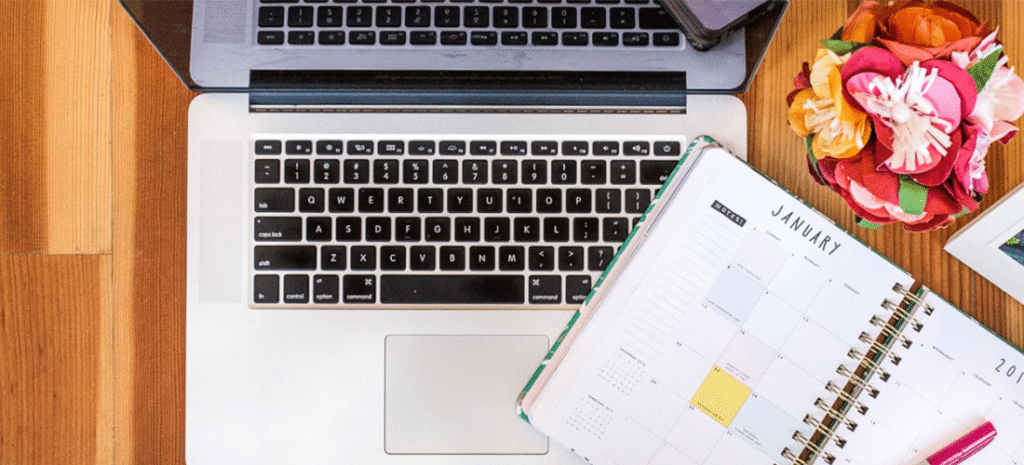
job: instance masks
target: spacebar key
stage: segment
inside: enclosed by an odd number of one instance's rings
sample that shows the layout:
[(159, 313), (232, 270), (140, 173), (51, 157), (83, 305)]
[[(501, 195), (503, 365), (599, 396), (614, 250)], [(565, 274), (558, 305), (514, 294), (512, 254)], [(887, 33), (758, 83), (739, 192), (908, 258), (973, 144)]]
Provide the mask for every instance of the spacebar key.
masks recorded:
[(382, 275), (380, 281), (380, 299), (381, 303), (400, 304), (523, 304), (525, 300), (524, 276), (484, 275)]

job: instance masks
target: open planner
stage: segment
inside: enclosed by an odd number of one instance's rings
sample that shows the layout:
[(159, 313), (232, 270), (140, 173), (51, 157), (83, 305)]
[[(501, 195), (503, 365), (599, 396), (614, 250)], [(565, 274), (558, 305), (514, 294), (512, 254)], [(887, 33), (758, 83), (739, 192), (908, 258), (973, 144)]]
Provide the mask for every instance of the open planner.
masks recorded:
[(813, 464), (914, 465), (985, 421), (991, 421), (998, 432), (995, 441), (967, 462), (980, 465), (1024, 465), (1024, 353), (919, 284), (915, 279), (764, 176), (706, 138), (693, 144), (611, 265), (522, 392), (518, 404), (521, 417), (591, 464), (766, 465)]

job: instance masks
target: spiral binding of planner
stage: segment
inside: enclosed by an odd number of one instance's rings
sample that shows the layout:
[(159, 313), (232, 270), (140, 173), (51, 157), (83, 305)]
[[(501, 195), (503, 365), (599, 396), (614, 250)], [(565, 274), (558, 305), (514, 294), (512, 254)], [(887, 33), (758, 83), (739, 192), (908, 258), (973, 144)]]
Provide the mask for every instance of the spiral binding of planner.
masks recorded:
[(874, 377), (883, 382), (889, 381), (889, 374), (883, 367), (884, 363), (900, 364), (899, 349), (912, 347), (912, 340), (903, 333), (909, 328), (916, 332), (923, 328), (923, 324), (914, 317), (918, 308), (922, 308), (926, 316), (934, 309), (923, 301), (928, 291), (924, 289), (917, 293), (897, 283), (892, 289), (901, 297), (899, 303), (886, 299), (880, 305), (891, 314), (873, 316), (868, 323), (879, 329), (876, 335), (863, 331), (858, 339), (869, 346), (865, 351), (851, 348), (847, 355), (857, 363), (851, 368), (842, 363), (835, 371), (845, 379), (845, 384), (828, 381), (826, 389), (836, 395), (832, 402), (819, 398), (813, 404), (821, 412), (820, 416), (808, 414), (802, 421), (815, 429), (809, 437), (797, 430), (792, 437), (797, 443), (796, 447), (784, 449), (781, 454), (792, 465), (811, 465), (820, 458), (827, 464), (835, 463), (835, 457), (824, 450), (831, 441), (841, 448), (847, 443), (842, 434), (844, 430), (853, 431), (857, 428), (857, 422), (850, 417), (855, 413), (861, 415), (867, 413), (868, 407), (858, 399), (862, 393), (875, 398), (880, 390), (871, 383)]

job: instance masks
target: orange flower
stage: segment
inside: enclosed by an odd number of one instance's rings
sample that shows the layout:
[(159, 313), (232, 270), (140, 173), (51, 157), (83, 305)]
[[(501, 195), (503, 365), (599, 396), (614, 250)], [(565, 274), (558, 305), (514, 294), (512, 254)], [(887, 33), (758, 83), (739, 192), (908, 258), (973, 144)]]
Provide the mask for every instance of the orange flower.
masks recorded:
[(932, 3), (913, 1), (894, 11), (884, 19), (880, 18), (878, 23), (882, 31), (877, 39), (898, 57), (907, 66), (916, 61), (924, 61), (936, 58), (948, 58), (952, 52), (960, 52), (972, 50), (980, 43), (985, 34), (986, 26), (979, 23), (972, 13), (951, 3), (941, 1)]
[(850, 158), (860, 152), (872, 135), (871, 124), (865, 113), (850, 105), (843, 96), (843, 85), (840, 69), (850, 55), (839, 56), (832, 52), (824, 49), (819, 49), (817, 57), (809, 73), (810, 88), (803, 89), (793, 95), (789, 113), (790, 125), (796, 133), (804, 137), (813, 135), (812, 148), (814, 156), (818, 159), (825, 157), (838, 158)]

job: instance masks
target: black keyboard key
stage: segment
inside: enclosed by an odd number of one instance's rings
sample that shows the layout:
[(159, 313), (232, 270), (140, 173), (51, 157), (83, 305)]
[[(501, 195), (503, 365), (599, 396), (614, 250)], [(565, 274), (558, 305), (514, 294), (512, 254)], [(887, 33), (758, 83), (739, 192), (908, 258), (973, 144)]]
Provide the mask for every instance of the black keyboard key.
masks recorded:
[(445, 155), (464, 155), (466, 152), (466, 141), (441, 141), (439, 145), (440, 154)]
[(380, 301), (386, 304), (524, 304), (524, 278), (520, 276), (486, 275), (394, 275), (386, 274), (381, 276)]
[(587, 46), (589, 41), (588, 34), (584, 32), (562, 32), (562, 44), (569, 46)]
[(370, 178), (370, 164), (368, 160), (345, 160), (343, 165), (344, 167), (344, 180), (346, 184), (365, 184), (369, 182)]
[(377, 150), (380, 155), (403, 155), (405, 152), (405, 145), (404, 141), (392, 140), (382, 140), (377, 143)]
[(314, 19), (314, 8), (310, 6), (293, 6), (288, 8), (288, 27), (312, 27)]
[(350, 249), (350, 258), (349, 263), (352, 270), (376, 270), (376, 248), (373, 246), (352, 246)]
[(521, 218), (515, 218), (513, 227), (514, 231), (514, 237), (516, 242), (537, 242), (540, 238), (540, 218)]
[(284, 27), (285, 11), (284, 7), (276, 6), (270, 6), (268, 7), (260, 7), (258, 11), (258, 27)]
[(255, 153), (258, 155), (277, 155), (281, 153), (282, 149), (282, 145), (280, 141), (274, 140), (257, 140), (255, 143)]
[(380, 159), (374, 160), (373, 167), (373, 179), (376, 184), (397, 184), (399, 181), (399, 161), (394, 159)]
[(456, 6), (449, 6), (438, 6), (434, 7), (434, 26), (443, 28), (458, 27), (460, 26), (460, 8)]
[(469, 248), (469, 254), (468, 259), (469, 269), (473, 271), (491, 271), (495, 269), (495, 251), (494, 247), (488, 246), (474, 246)]
[(285, 275), (283, 282), (284, 283), (283, 290), (284, 297), (283, 300), (285, 304), (303, 304), (309, 302), (309, 275)]
[(313, 278), (313, 285), (312, 294), (314, 303), (323, 304), (327, 304), (338, 303), (340, 300), (339, 277), (334, 275), (315, 275)]
[(385, 202), (384, 197), (384, 190), (381, 188), (361, 188), (359, 191), (359, 211), (365, 213), (379, 213), (384, 211)]
[(618, 141), (594, 141), (593, 144), (593, 151), (594, 155), (618, 155), (620, 152), (620, 147)]
[(496, 184), (516, 184), (518, 181), (518, 163), (514, 160), (495, 160), (492, 164), (492, 182)]
[(535, 141), (531, 143), (531, 155), (540, 155), (549, 156), (558, 154), (558, 143), (554, 141)]
[(374, 241), (385, 242), (390, 241), (392, 236), (391, 223), (391, 217), (367, 217), (365, 220), (365, 237), (367, 241)]
[(339, 140), (321, 140), (316, 142), (316, 153), (322, 155), (342, 155), (344, 148), (344, 144)]
[(499, 189), (481, 189), (477, 191), (477, 211), (480, 213), (501, 213), (503, 205), (503, 192)]
[(261, 31), (256, 34), (256, 43), (263, 45), (280, 45), (285, 43), (285, 31)]
[(372, 26), (373, 7), (367, 6), (350, 6), (346, 8), (346, 25), (349, 27), (368, 27)]
[(324, 241), (328, 241), (332, 239), (332, 221), (330, 217), (308, 217), (306, 220), (306, 240), (311, 242)]
[(587, 217), (583, 218), (573, 218), (573, 240), (576, 242), (596, 242), (599, 238), (599, 219), (592, 217)]
[(450, 213), (469, 213), (473, 212), (473, 192), (471, 189), (461, 188), (453, 188), (448, 190), (447, 195), (447, 211)]
[(442, 31), (440, 41), (442, 45), (466, 45), (468, 35), (467, 35), (466, 31)]
[(346, 213), (353, 212), (355, 203), (354, 198), (355, 194), (353, 188), (332, 188), (328, 190), (327, 199), (328, 211), (335, 213)]
[(333, 159), (322, 159), (314, 161), (313, 166), (314, 171), (313, 176), (314, 183), (325, 184), (335, 184), (339, 183), (340, 179), (341, 164), (339, 160)]
[(569, 218), (561, 218), (549, 217), (544, 219), (544, 242), (567, 242), (569, 239)]
[(461, 271), (465, 269), (465, 248), (461, 246), (440, 246), (439, 265), (440, 269), (444, 271)]
[(625, 211), (628, 213), (644, 213), (651, 202), (651, 191), (644, 189), (628, 189), (625, 194)]
[(425, 224), (425, 240), (429, 242), (448, 242), (451, 237), (451, 220), (447, 217), (428, 217), (424, 220)]
[(380, 266), (381, 270), (390, 271), (404, 271), (406, 267), (406, 251), (404, 246), (382, 246), (380, 250)]
[(640, 162), (640, 184), (660, 185), (663, 184), (674, 169), (677, 164), (677, 160), (644, 160)]
[(329, 27), (340, 27), (344, 24), (343, 8), (339, 6), (322, 6), (317, 8), (317, 25), (322, 28)]
[(562, 191), (559, 189), (538, 189), (536, 192), (537, 198), (536, 211), (540, 213), (562, 213)]
[(521, 246), (503, 246), (498, 248), (498, 268), (503, 271), (521, 271), (525, 269), (526, 262), (525, 253), (525, 248)]
[(395, 240), (401, 242), (418, 242), (421, 237), (421, 221), (419, 217), (397, 217), (395, 220)]
[(405, 45), (407, 38), (405, 31), (380, 31), (379, 36), (380, 45)]
[(610, 167), (610, 181), (612, 184), (621, 185), (636, 184), (636, 163), (632, 160), (616, 160), (611, 162)]
[(500, 153), (503, 155), (513, 155), (511, 156), (526, 155), (527, 153), (527, 145), (526, 141), (503, 141), (500, 145)]
[(307, 155), (312, 153), (313, 146), (311, 141), (307, 140), (289, 140), (285, 142), (285, 153), (289, 155)]
[(346, 43), (346, 37), (345, 32), (341, 31), (319, 31), (319, 43), (323, 45), (342, 45)]
[(312, 270), (316, 268), (317, 254), (315, 246), (254, 246), (254, 269), (259, 270)]
[(497, 45), (497, 31), (472, 31), (470, 35), (470, 41), (472, 45), (480, 46)]
[(489, 26), (490, 14), (488, 7), (478, 6), (468, 6), (464, 8), (464, 15), (463, 22), (466, 27), (475, 28), (484, 28)]
[(607, 167), (604, 160), (587, 160), (580, 163), (580, 172), (581, 182), (584, 184), (604, 184), (607, 180)]
[(501, 41), (502, 45), (511, 46), (527, 45), (529, 41), (529, 34), (525, 31), (503, 31), (501, 34)]
[(606, 242), (623, 242), (627, 238), (631, 228), (628, 218), (621, 217), (603, 218), (603, 240)]
[(338, 217), (336, 220), (336, 240), (349, 242), (360, 241), (362, 238), (362, 220), (358, 217)]
[(547, 161), (542, 159), (543, 160), (524, 160), (521, 167), (522, 175), (522, 182), (525, 184), (547, 184)]
[(484, 227), (483, 229), (485, 242), (508, 242), (511, 237), (509, 218), (501, 217), (490, 217), (484, 219)]
[(529, 248), (529, 255), (528, 260), (530, 271), (552, 271), (555, 267), (555, 252), (553, 247), (547, 246), (534, 246)]
[(681, 143), (676, 141), (658, 141), (653, 143), (653, 151), (655, 155), (662, 156), (677, 156), (681, 155)]
[(413, 211), (415, 202), (413, 189), (407, 188), (393, 188), (388, 190), (388, 212), (393, 213), (412, 213)]
[(289, 188), (256, 188), (254, 192), (254, 210), (257, 212), (291, 212), (295, 210), (295, 193), (293, 189)]
[(375, 31), (349, 31), (349, 36), (348, 40), (351, 44), (356, 45), (374, 45), (376, 42), (376, 35)]
[(485, 160), (464, 160), (462, 170), (462, 182), (465, 184), (486, 184), (488, 180), (488, 162)]
[(548, 9), (545, 7), (523, 7), (523, 28), (548, 28)]
[(344, 277), (342, 294), (344, 303), (360, 303), (371, 304), (376, 302), (376, 277), (372, 275), (348, 275)]
[(299, 198), (299, 212), (323, 212), (325, 208), (325, 194), (323, 189), (304, 188), (299, 190), (298, 196)]
[(596, 46), (615, 46), (619, 45), (619, 34), (615, 32), (595, 32), (593, 34), (592, 43)]
[(349, 155), (370, 155), (374, 154), (374, 145), (372, 141), (366, 140), (356, 140), (347, 142), (347, 150)]
[(576, 246), (563, 246), (559, 248), (559, 270), (564, 271), (581, 271), (584, 267), (584, 248)]
[(426, 188), (428, 189), (419, 189), (417, 192), (417, 211), (420, 213), (438, 213), (443, 212), (444, 198), (442, 189)]
[(599, 213), (621, 213), (622, 192), (618, 189), (597, 189), (595, 194), (595, 210)]
[(611, 29), (633, 29), (636, 25), (636, 10), (632, 8), (624, 8), (616, 7), (610, 9), (609, 16), (609, 21)]
[(561, 277), (557, 276), (529, 276), (529, 302), (532, 304), (560, 304), (562, 301)]
[(302, 220), (298, 217), (256, 217), (254, 220), (254, 239), (257, 241), (299, 241), (302, 237)]
[(431, 14), (430, 7), (426, 6), (410, 6), (405, 8), (405, 27), (429, 27), (431, 23)]
[(284, 160), (284, 182), (292, 184), (305, 184), (310, 182), (310, 165), (309, 160), (303, 159)]
[(457, 217), (454, 221), (454, 232), (455, 240), (459, 242), (477, 242), (480, 238), (480, 223), (479, 218), (471, 217)]
[(592, 277), (588, 275), (569, 275), (565, 277), (565, 296), (566, 303), (572, 304), (583, 303), (589, 295), (592, 289)]
[(676, 32), (659, 32), (653, 34), (653, 44), (656, 46), (678, 46), (680, 43), (680, 34)]
[(554, 46), (558, 44), (558, 32), (541, 32), (533, 32), (531, 36), (532, 44), (536, 46)]
[(377, 27), (388, 28), (400, 27), (402, 23), (402, 8), (399, 6), (378, 6), (375, 8), (376, 12), (375, 22)]
[(556, 7), (552, 9), (551, 20), (552, 28), (565, 29), (577, 28), (577, 12), (576, 8), (568, 7)]
[(532, 211), (533, 200), (532, 191), (528, 189), (507, 189), (507, 209), (509, 213), (531, 213)]
[(431, 271), (435, 269), (436, 255), (436, 249), (432, 246), (414, 246), (410, 248), (409, 259), (409, 269), (415, 271)]
[(561, 145), (563, 155), (585, 156), (589, 154), (589, 144), (584, 141), (563, 141)]
[(568, 189), (566, 192), (566, 211), (569, 213), (591, 213), (592, 209), (592, 191), (589, 189)]
[(346, 267), (347, 257), (346, 246), (323, 246), (321, 249), (321, 258), (320, 267), (324, 270), (344, 270)]
[(580, 10), (580, 23), (582, 28), (589, 29), (603, 29), (607, 26), (606, 10), (605, 8), (585, 7)]
[[(434, 141), (424, 140), (414, 140), (408, 142), (408, 153), (411, 155), (433, 155), (436, 150), (436, 145)], [(425, 31), (417, 31), (421, 33)]]
[(622, 42), (624, 46), (645, 46), (649, 45), (650, 41), (650, 37), (649, 33), (645, 32), (627, 32), (622, 35)]
[(553, 184), (577, 184), (577, 166), (576, 161), (570, 160), (557, 160), (552, 162), (551, 169), (551, 180)]
[(435, 45), (438, 40), (436, 31), (428, 31), (416, 30), (410, 32), (410, 44), (415, 45)]
[(280, 298), (280, 278), (276, 275), (255, 275), (253, 285), (253, 302), (259, 304), (275, 304), (279, 302)]
[(638, 155), (642, 156), (650, 154), (650, 144), (645, 141), (628, 141), (623, 143), (624, 153), (626, 155)]
[(678, 30), (679, 27), (675, 21), (665, 10), (660, 7), (652, 8), (639, 8), (639, 27), (642, 29), (667, 29)]
[(519, 21), (519, 11), (518, 7), (496, 6), (493, 10), (493, 27), (498, 28), (513, 28), (518, 27)]
[(453, 160), (435, 160), (433, 163), (433, 172), (432, 176), (434, 184), (455, 184), (458, 180), (458, 163)]
[(403, 160), (403, 182), (407, 184), (425, 184), (428, 182), (429, 168), (429, 164), (427, 160)]

